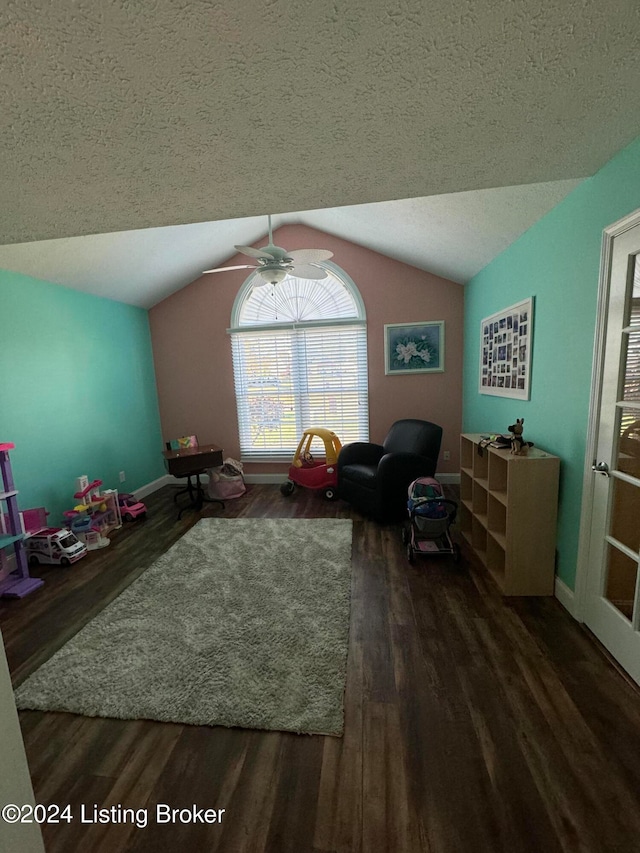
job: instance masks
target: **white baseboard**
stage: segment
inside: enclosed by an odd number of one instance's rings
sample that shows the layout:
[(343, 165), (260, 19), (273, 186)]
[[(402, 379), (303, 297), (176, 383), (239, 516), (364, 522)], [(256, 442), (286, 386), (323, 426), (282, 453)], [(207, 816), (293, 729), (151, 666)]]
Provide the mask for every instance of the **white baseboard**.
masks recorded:
[(445, 484), (460, 484), (460, 473), (436, 473), (434, 476), (440, 483)]
[(133, 491), (136, 498), (141, 499), (145, 497), (166, 485), (175, 480), (176, 479), (167, 474)]
[[(139, 488), (134, 491), (135, 496), (139, 498), (143, 498), (167, 484), (177, 485), (182, 483), (186, 484), (187, 478), (177, 478), (167, 474)], [(244, 475), (244, 479), (247, 484), (280, 484), (286, 480), (288, 476), (288, 469), (278, 473), (273, 473), (261, 474), (257, 473)], [(460, 480), (459, 473), (444, 473), (435, 475), (439, 482), (446, 484), (459, 484)], [(205, 474), (200, 476), (203, 483), (209, 482), (206, 474)]]
[[(141, 499), (166, 485), (171, 485), (178, 486), (187, 484), (187, 477), (175, 477), (169, 474), (167, 474), (133, 491), (135, 496)], [(281, 474), (276, 473), (266, 474), (252, 474), (244, 475), (245, 482), (257, 484), (279, 484), (283, 482), (287, 479), (287, 471), (283, 471)], [(201, 474), (201, 482), (204, 484), (208, 483), (208, 474)]]
[(570, 589), (560, 578), (556, 576), (555, 581), (555, 596), (572, 617), (577, 619), (576, 610), (576, 598), (573, 590)]
[[(261, 484), (279, 484), (287, 480), (288, 474), (287, 470), (281, 473), (259, 474), (246, 474), (244, 477), (246, 483)], [(444, 473), (435, 475), (436, 479), (443, 484), (460, 484), (460, 473)]]

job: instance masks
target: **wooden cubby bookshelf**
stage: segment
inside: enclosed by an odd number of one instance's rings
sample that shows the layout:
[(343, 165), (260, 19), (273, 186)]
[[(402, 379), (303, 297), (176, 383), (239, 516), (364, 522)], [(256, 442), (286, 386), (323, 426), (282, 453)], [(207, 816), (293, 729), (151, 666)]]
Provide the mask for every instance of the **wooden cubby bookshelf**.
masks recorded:
[(536, 447), (530, 447), (526, 456), (512, 455), (509, 449), (479, 448), (483, 436), (479, 434), (462, 434), (461, 439), (461, 470), (459, 528), (463, 537), (489, 571), (504, 595), (552, 595), (554, 591), (557, 511), (560, 459)]

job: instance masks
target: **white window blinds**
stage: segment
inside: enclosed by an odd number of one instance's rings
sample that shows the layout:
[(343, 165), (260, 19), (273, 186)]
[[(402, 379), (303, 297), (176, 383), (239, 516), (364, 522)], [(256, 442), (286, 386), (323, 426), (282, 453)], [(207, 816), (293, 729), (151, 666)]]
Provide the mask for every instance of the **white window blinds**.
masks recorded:
[(368, 403), (366, 326), (361, 306), (345, 283), (332, 274), (327, 279), (316, 281), (288, 278), (280, 284), (248, 290), (236, 313), (238, 325), (230, 329), (242, 459), (246, 460), (289, 459), (293, 454), (305, 428), (319, 426), (333, 430), (343, 443), (368, 439)]

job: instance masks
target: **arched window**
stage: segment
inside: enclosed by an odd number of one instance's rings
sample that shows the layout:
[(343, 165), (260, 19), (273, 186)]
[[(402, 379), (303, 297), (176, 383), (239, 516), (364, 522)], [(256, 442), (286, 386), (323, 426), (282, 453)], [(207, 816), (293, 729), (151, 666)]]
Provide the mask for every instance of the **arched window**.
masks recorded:
[(231, 340), (242, 459), (257, 461), (290, 460), (304, 429), (311, 427), (324, 427), (334, 431), (343, 443), (368, 439), (368, 401), (366, 319), (363, 302), (354, 283), (344, 271), (331, 262), (322, 262), (328, 277), (320, 280), (301, 279), (289, 275), (277, 285), (253, 286), (263, 280), (255, 272), (245, 281), (236, 298), (232, 312)]

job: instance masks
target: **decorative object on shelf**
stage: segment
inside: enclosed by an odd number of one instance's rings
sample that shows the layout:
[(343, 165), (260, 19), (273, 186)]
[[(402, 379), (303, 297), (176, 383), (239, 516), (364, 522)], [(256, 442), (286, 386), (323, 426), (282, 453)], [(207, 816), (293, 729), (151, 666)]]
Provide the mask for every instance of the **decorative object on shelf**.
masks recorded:
[(516, 423), (508, 427), (508, 430), (511, 434), (511, 453), (515, 455), (527, 455), (529, 446), (533, 446), (533, 443), (524, 441), (523, 436), (523, 430), (524, 418), (520, 419), (516, 419)]
[(444, 372), (444, 355), (445, 351), (444, 332), (444, 321), (429, 321), (420, 323), (404, 324), (388, 324), (384, 325), (385, 375), (417, 373)]
[(24, 536), (23, 521), (20, 517), (17, 502), (17, 491), (14, 485), (9, 456), (9, 451), (15, 448), (13, 443), (5, 442), (0, 444), (0, 501), (6, 503), (7, 510), (6, 515), (0, 511), (0, 596), (20, 599), (44, 584), (40, 578), (30, 578), (24, 545)]
[(480, 442), (487, 436), (473, 434), (461, 435), (461, 454), (459, 528), (463, 538), (486, 568), (504, 595), (554, 595), (557, 510), (560, 459), (535, 447), (530, 447), (526, 457), (487, 445), (483, 454), (477, 453)]
[(500, 434), (486, 435), (488, 436), (483, 435), (478, 443), (477, 450), (478, 454), (482, 455), (485, 447), (490, 447), (496, 449), (509, 449), (511, 446), (511, 438)]
[(189, 436), (184, 436), (170, 441), (166, 443), (167, 450), (174, 450), (178, 451), (183, 449), (194, 448), (198, 446), (198, 441), (197, 436), (193, 435)]
[(494, 314), (482, 320), (480, 332), (480, 350), (479, 393), (525, 400), (529, 399), (533, 332), (533, 296)]

